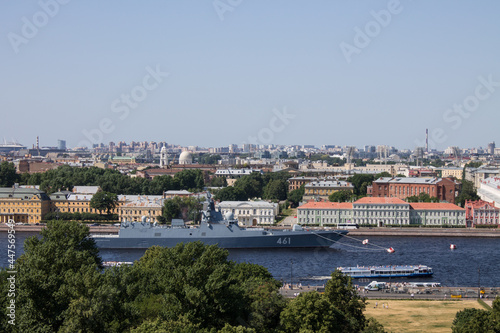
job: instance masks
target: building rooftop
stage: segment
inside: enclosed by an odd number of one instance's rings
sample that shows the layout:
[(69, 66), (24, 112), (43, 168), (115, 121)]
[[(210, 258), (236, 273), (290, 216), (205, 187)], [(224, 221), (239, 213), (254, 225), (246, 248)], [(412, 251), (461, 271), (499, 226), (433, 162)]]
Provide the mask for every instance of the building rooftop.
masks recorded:
[(432, 177), (433, 178), (419, 177), (382, 177), (374, 181), (374, 183), (386, 183), (395, 184), (399, 183), (404, 184), (436, 184), (442, 180), (442, 178), (438, 178)]
[(313, 181), (317, 179), (317, 177), (312, 177), (298, 176), (300, 177), (295, 177), (287, 179), (290, 181), (291, 180), (309, 180)]
[(482, 200), (472, 201), (468, 200), (465, 204), (466, 207), (471, 207), (474, 209), (488, 208), (489, 209), (500, 210), (500, 208), (494, 207), (494, 202), (492, 203)]
[(278, 204), (276, 203), (261, 200), (257, 201), (223, 201), (217, 205), (222, 208), (231, 208), (246, 207), (251, 206), (249, 207), (262, 208), (276, 208)]
[(118, 201), (145, 201), (143, 202), (158, 200), (162, 200), (163, 198), (163, 196), (159, 195), (118, 195)]
[(448, 203), (409, 203), (411, 208), (415, 210), (455, 210), (464, 211), (465, 209), (458, 206), (454, 204)]
[(344, 187), (353, 188), (352, 184), (348, 182), (344, 181), (339, 181), (325, 180), (327, 181), (321, 180), (323, 181), (314, 181), (309, 183), (305, 185), (306, 188), (311, 187), (326, 187), (324, 188), (333, 187), (333, 188), (340, 187)]
[(186, 190), (169, 190), (164, 192), (166, 196), (173, 195), (191, 195), (192, 193)]
[(73, 193), (80, 194), (94, 194), (100, 191), (102, 189), (98, 186), (74, 186), (73, 189)]
[(388, 197), (364, 197), (354, 202), (354, 204), (408, 204), (408, 203), (398, 198)]
[(42, 200), (50, 200), (49, 196), (44, 192), (38, 189), (30, 188), (22, 188), (16, 186), (12, 187), (6, 187), (0, 188), (0, 198), (9, 198), (25, 200), (30, 200), (33, 196), (37, 196)]
[(354, 205), (350, 202), (344, 202), (340, 203), (336, 202), (321, 201), (317, 202), (313, 201), (310, 201), (305, 204), (297, 208), (300, 209), (352, 209)]
[(72, 201), (89, 201), (92, 199), (93, 195), (94, 194), (74, 194), (76, 193), (68, 195), (67, 200)]
[(500, 189), (500, 177), (490, 177), (480, 181), (481, 183), (482, 184), (491, 188), (498, 189)]
[(260, 207), (271, 208), (275, 208), (277, 205), (277, 203), (268, 203), (270, 202), (259, 200), (261, 201), (224, 201), (220, 203), (219, 202), (219, 206), (226, 208), (235, 208), (243, 206)]

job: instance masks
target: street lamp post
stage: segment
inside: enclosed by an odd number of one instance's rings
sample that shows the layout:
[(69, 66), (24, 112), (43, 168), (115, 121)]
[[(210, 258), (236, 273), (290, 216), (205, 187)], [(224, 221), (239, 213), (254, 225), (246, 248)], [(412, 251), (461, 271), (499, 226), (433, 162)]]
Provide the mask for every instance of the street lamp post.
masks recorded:
[(478, 268), (478, 298), (480, 298), (480, 265)]

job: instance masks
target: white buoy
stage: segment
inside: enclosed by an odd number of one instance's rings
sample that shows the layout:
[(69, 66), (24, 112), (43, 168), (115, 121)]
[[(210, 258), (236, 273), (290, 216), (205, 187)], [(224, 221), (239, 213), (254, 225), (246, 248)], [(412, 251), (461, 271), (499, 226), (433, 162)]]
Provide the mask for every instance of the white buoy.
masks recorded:
[(391, 247), (387, 249), (387, 252), (389, 253), (393, 253), (396, 251)]
[(457, 248), (455, 244), (450, 244), (450, 249), (452, 249), (452, 250)]
[(367, 239), (366, 239), (362, 241), (363, 246), (364, 245), (368, 244), (369, 240)]

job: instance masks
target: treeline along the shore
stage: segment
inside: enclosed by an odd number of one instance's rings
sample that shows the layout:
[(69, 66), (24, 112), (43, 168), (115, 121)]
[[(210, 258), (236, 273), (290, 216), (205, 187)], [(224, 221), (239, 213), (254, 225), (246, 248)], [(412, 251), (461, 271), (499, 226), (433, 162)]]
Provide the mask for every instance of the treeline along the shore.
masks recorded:
[[(296, 299), (286, 299), (278, 292), (281, 285), (263, 266), (247, 263), (236, 263), (228, 260), (228, 251), (213, 245), (207, 246), (199, 242), (180, 244), (173, 248), (153, 247), (147, 250), (143, 257), (132, 265), (104, 269), (97, 249), (87, 227), (76, 222), (51, 222), (40, 232), (40, 236), (26, 239), (23, 253), (14, 265), (15, 274), (5, 269), (0, 270), (0, 332), (310, 332), (385, 332), (381, 324), (364, 316), (365, 300), (357, 292), (350, 277), (342, 275), (339, 271), (333, 272), (322, 294), (315, 291), (302, 293)], [(493, 310), (467, 309), (457, 314), (453, 326), (453, 332), (498, 332), (500, 327), (500, 300), (493, 301)]]
[[(326, 285), (324, 294), (313, 292), (304, 294), (293, 300), (284, 299), (278, 292), (280, 285), (263, 266), (247, 263), (235, 263), (227, 259), (228, 251), (214, 246), (206, 246), (199, 242), (180, 244), (173, 248), (151, 247), (134, 265), (104, 269), (94, 242), (89, 236), (88, 228), (75, 222), (59, 223), (50, 222), (41, 232), (40, 238), (33, 237), (26, 240), (23, 253), (15, 265), (15, 298), (9, 298), (9, 274), (5, 268), (0, 272), (0, 302), (3, 310), (0, 319), (0, 331), (5, 332), (383, 332), (383, 328), (373, 320), (368, 320), (363, 313), (365, 302), (356, 292), (349, 278), (337, 272), (332, 274), (332, 280)], [(11, 324), (13, 319), (5, 313), (11, 299), (15, 300), (15, 326)]]

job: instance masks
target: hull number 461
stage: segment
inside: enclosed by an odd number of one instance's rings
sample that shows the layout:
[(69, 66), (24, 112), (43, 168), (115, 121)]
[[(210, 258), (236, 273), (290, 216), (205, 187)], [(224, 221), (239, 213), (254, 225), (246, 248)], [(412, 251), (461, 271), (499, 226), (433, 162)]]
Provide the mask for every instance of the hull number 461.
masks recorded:
[(278, 238), (277, 243), (278, 244), (284, 245), (291, 244), (291, 238), (289, 237), (283, 237), (281, 238), (282, 237)]

